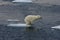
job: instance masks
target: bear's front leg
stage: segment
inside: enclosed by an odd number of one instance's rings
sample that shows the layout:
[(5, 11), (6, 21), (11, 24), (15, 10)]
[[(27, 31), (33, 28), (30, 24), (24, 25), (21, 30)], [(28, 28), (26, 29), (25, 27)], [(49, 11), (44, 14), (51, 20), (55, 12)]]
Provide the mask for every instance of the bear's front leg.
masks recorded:
[(33, 24), (30, 22), (26, 22), (27, 27), (28, 26), (31, 26)]

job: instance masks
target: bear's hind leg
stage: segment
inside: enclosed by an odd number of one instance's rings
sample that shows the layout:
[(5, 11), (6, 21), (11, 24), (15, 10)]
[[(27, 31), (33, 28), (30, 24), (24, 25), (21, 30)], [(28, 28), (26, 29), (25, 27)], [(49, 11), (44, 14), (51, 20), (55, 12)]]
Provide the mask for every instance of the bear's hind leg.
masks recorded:
[(33, 23), (30, 22), (26, 22), (27, 25), (31, 25)]

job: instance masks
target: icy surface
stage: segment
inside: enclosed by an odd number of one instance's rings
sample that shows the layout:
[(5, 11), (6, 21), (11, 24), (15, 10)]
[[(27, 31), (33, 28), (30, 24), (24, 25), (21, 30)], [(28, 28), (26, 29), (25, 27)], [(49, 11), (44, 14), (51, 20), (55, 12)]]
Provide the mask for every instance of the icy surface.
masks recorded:
[(56, 29), (60, 29), (60, 25), (52, 27), (50, 27)]
[(29, 25), (24, 24), (20, 23), (18, 24), (9, 24), (6, 26), (18, 27), (29, 27)]
[(32, 0), (13, 0), (15, 1), (11, 1), (14, 2), (32, 2)]

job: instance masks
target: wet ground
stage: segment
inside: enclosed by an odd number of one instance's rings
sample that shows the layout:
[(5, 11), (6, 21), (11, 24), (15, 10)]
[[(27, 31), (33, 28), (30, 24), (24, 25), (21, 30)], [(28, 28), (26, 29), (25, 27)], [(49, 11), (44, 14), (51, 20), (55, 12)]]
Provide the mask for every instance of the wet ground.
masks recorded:
[[(1, 23), (0, 28), (0, 40), (60, 40), (60, 30), (58, 29), (51, 29), (52, 26), (60, 25), (60, 10), (59, 12), (60, 8), (60, 5), (57, 5), (45, 6), (38, 4), (32, 3), (34, 4), (30, 3), (18, 3), (20, 4), (8, 5), (0, 5), (0, 25)], [(21, 23), (24, 23), (24, 17), (28, 15), (32, 15), (30, 14), (35, 15), (41, 15), (42, 17), (42, 19), (40, 20), (37, 21), (39, 22), (35, 22), (33, 26), (35, 28), (31, 28), (31, 32), (29, 29), (21, 27), (9, 27), (5, 25), (1, 25), (4, 24), (6, 24), (8, 22), (5, 20), (10, 19), (17, 19), (21, 20)], [(33, 30), (32, 31), (32, 29), (33, 29)], [(28, 30), (30, 31), (27, 31)]]

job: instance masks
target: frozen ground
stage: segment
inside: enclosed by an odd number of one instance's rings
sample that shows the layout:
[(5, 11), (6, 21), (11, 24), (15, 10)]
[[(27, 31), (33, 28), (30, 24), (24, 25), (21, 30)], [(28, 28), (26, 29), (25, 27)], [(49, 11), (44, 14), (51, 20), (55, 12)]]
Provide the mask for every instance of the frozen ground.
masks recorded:
[[(60, 40), (60, 30), (58, 29), (51, 29), (52, 26), (60, 25), (60, 5), (56, 5), (46, 6), (41, 6), (43, 5), (32, 3), (34, 4), (30, 3), (20, 3), (18, 4), (19, 3), (12, 5), (0, 5), (0, 24), (5, 24), (8, 22), (5, 20), (10, 19), (17, 19), (21, 20), (21, 23), (24, 23), (24, 17), (31, 14), (37, 15), (37, 14), (42, 16), (44, 18), (40, 20), (39, 19), (37, 23), (36, 21), (34, 25), (34, 30), (32, 31), (26, 31), (26, 28), (20, 27), (14, 27), (16, 28), (12, 27), (9, 27), (4, 25), (0, 25), (0, 40)], [(40, 30), (40, 28), (41, 28), (41, 29)], [(34, 32), (33, 33), (33, 31), (34, 31)]]

